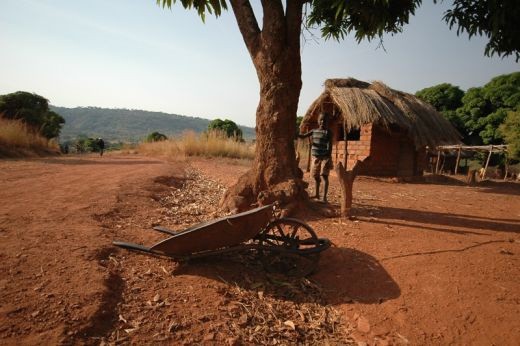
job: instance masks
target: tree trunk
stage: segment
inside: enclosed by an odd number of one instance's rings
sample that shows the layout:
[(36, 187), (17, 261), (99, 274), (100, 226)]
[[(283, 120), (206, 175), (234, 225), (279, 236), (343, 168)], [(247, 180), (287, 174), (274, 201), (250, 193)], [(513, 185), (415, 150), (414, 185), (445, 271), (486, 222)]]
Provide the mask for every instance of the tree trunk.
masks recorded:
[(285, 10), (280, 1), (272, 0), (262, 0), (264, 16), (262, 30), (259, 29), (248, 0), (232, 0), (231, 3), (241, 32), (254, 64), (260, 85), (260, 99), (256, 114), (256, 151), (252, 169), (239, 179), (238, 183), (227, 191), (221, 203), (225, 209), (237, 211), (247, 210), (253, 203), (264, 205), (277, 201), (288, 208), (309, 197), (305, 191), (306, 183), (302, 181), (303, 174), (297, 166), (294, 143), (296, 127), (296, 115), (301, 87), (301, 68), (300, 43), (302, 4), (301, 0), (289, 0)]
[(294, 67), (294, 60), (283, 59), (287, 62), (278, 62), (279, 65), (286, 65), (284, 74), (273, 80), (272, 71), (260, 70), (261, 92), (260, 100), (256, 115), (256, 151), (252, 169), (239, 179), (238, 184), (228, 190), (224, 199), (224, 205), (227, 209), (239, 211), (247, 209), (253, 202), (263, 205), (277, 201), (284, 205), (289, 205), (299, 200), (306, 199), (307, 195), (305, 191), (306, 185), (302, 180), (303, 174), (297, 164), (294, 143), (294, 136), (296, 124), (296, 114), (301, 84), (300, 75)]

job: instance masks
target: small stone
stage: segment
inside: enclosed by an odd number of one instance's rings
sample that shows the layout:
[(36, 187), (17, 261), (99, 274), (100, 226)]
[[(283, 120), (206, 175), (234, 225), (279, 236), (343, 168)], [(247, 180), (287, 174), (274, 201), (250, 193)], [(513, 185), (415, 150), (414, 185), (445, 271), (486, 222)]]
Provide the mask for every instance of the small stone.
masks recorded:
[(289, 320), (288, 320), (284, 322), (284, 325), (290, 328), (290, 329), (295, 330), (295, 326), (294, 322), (293, 322)]

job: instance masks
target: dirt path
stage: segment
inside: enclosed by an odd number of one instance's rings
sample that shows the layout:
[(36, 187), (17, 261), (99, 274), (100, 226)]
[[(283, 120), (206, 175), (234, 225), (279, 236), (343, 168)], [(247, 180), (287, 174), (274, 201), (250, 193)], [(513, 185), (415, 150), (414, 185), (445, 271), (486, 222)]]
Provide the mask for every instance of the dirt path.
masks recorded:
[[(299, 216), (313, 226), (319, 235), (330, 238), (336, 246), (323, 254), (319, 272), (312, 277), (327, 293), (327, 302), (344, 311), (347, 323), (353, 326), (353, 336), (357, 342), (372, 344), (428, 344), (517, 345), (520, 338), (520, 183), (486, 181), (475, 187), (466, 187), (457, 180), (448, 178), (434, 183), (395, 183), (390, 179), (375, 179), (359, 176), (354, 185), (354, 221), (338, 218), (323, 218), (318, 214), (306, 213)], [(333, 209), (338, 210), (340, 192), (334, 174), (331, 178), (331, 200)], [(237, 167), (227, 166), (228, 173), (220, 172), (220, 178), (230, 182)], [(207, 162), (201, 161), (195, 165), (209, 174), (215, 170)]]
[(159, 175), (170, 175), (181, 172), (182, 167), (174, 167), (159, 160), (146, 158), (106, 156), (102, 158), (94, 157), (74, 157), (36, 160), (0, 161), (0, 237), (2, 245), (0, 271), (1, 275), (0, 286), (2, 297), (0, 303), (0, 337), (4, 344), (56, 344), (93, 328), (92, 321), (110, 313), (110, 295), (117, 295), (120, 290), (120, 282), (112, 279), (107, 269), (98, 265), (98, 261), (108, 256), (111, 237), (104, 233), (95, 217), (115, 208), (121, 186), (132, 184), (141, 185)]
[[(520, 184), (491, 182), (474, 187), (461, 186), (455, 181), (408, 184), (360, 177), (354, 185), (354, 220), (320, 216), (318, 204), (310, 204), (316, 210), (299, 215), (322, 236), (330, 238), (336, 246), (323, 253), (318, 272), (308, 280), (295, 281), (266, 275), (255, 259), (240, 255), (191, 262), (180, 266), (166, 259), (140, 255), (112, 247), (111, 242), (116, 238), (150, 245), (162, 236), (146, 230), (157, 223), (176, 230), (212, 217), (224, 186), (232, 183), (248, 168), (244, 163), (219, 160), (193, 160), (188, 163), (166, 163), (160, 160), (133, 156), (110, 156), (0, 162), (0, 237), (3, 247), (0, 253), (0, 339), (2, 344), (113, 344), (128, 343), (209, 344), (274, 343), (349, 343), (353, 340), (370, 345), (407, 344), (443, 345), (450, 344), (494, 345), (517, 345), (520, 338)], [(331, 208), (337, 212), (339, 192), (336, 179), (332, 177), (330, 194)], [(338, 325), (347, 334), (338, 334)], [(193, 169), (206, 177), (193, 175)]]

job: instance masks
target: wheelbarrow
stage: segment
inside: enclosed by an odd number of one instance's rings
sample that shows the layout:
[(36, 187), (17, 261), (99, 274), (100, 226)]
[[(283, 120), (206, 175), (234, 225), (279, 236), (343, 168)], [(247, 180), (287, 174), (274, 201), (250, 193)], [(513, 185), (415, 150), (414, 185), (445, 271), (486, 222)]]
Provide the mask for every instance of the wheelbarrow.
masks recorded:
[(314, 272), (318, 264), (320, 253), (330, 247), (331, 243), (327, 238), (318, 238), (314, 230), (307, 224), (295, 218), (276, 217), (274, 205), (267, 205), (244, 212), (200, 223), (181, 231), (174, 231), (161, 226), (152, 227), (155, 230), (171, 236), (149, 247), (137, 244), (114, 240), (113, 244), (126, 249), (135, 250), (153, 255), (166, 256), (178, 261), (185, 261), (191, 259), (237, 251), (256, 250), (262, 263), (267, 271), (281, 272), (291, 276), (305, 276)]

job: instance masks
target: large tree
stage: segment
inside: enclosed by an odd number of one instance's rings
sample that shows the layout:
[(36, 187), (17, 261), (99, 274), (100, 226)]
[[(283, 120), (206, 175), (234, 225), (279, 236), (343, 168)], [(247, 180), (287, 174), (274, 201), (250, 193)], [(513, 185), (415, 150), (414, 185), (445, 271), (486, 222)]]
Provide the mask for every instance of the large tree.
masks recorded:
[(520, 161), (520, 107), (515, 111), (509, 111), (504, 123), (500, 125), (499, 129), (505, 141), (505, 143), (509, 145), (508, 151), (509, 157)]
[(472, 134), (472, 138), (478, 139), (482, 143), (476, 142), (472, 142), (472, 144), (503, 144), (503, 137), (498, 128), (505, 120), (509, 111), (517, 110), (520, 106), (520, 72), (495, 77), (483, 87), (470, 88), (466, 93), (462, 99), (462, 105), (456, 112), (459, 119), (463, 122), (467, 132)]
[(49, 110), (49, 101), (45, 98), (36, 94), (22, 91), (18, 91), (10, 94), (0, 95), (0, 115), (8, 119), (18, 119), (24, 122), (30, 127), (48, 139), (58, 137), (62, 127), (65, 122), (64, 118), (54, 112)]
[(468, 135), (464, 124), (460, 117), (457, 115), (456, 111), (462, 104), (462, 97), (464, 96), (464, 92), (458, 86), (454, 86), (448, 83), (443, 83), (437, 85), (419, 90), (415, 95), (424, 101), (429, 103), (446, 118), (450, 121), (459, 132), (465, 137)]
[[(295, 130), (297, 107), (302, 84), (301, 75), (300, 37), (303, 24), (320, 27), (324, 38), (342, 39), (352, 33), (358, 41), (380, 37), (385, 33), (399, 33), (421, 2), (420, 0), (284, 0), (261, 0), (263, 16), (261, 26), (249, 0), (229, 0), (241, 33), (256, 70), (260, 88), (260, 99), (256, 114), (256, 154), (252, 169), (239, 179), (238, 183), (226, 193), (224, 205), (230, 209), (245, 209), (255, 200), (263, 204), (277, 200), (285, 204), (307, 197), (301, 171), (297, 166), (293, 141)], [(514, 24), (520, 13), (520, 7), (515, 0), (497, 2), (493, 0), (480, 1), (470, 0), (455, 0), (452, 10), (447, 12), (445, 18), (449, 25), (458, 27), (458, 33), (466, 31), (471, 35), (484, 34), (490, 38), (486, 53), (505, 55), (515, 54), (518, 60), (520, 56), (519, 28)], [(194, 8), (203, 19), (207, 12), (219, 16), (222, 10), (227, 8), (227, 0), (180, 0), (181, 4), (188, 9)], [(175, 0), (156, 0), (164, 6), (171, 7)], [(307, 23), (303, 22), (303, 12), (307, 13)]]

